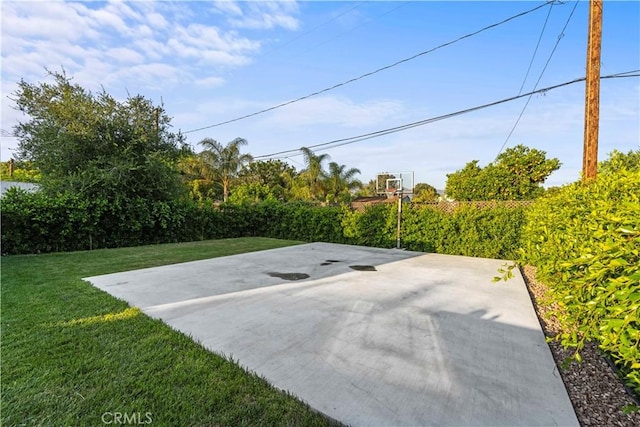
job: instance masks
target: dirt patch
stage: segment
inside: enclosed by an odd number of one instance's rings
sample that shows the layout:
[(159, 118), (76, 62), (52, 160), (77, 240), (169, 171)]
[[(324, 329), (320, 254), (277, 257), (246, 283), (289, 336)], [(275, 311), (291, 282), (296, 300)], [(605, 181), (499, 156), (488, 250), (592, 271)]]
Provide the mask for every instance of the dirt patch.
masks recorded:
[(303, 273), (287, 273), (273, 272), (269, 272), (268, 275), (272, 277), (277, 277), (285, 280), (289, 280), (292, 281), (305, 279), (311, 277), (307, 274)]
[(370, 265), (351, 265), (353, 266), (348, 266), (352, 269), (359, 271), (377, 271), (375, 267)]

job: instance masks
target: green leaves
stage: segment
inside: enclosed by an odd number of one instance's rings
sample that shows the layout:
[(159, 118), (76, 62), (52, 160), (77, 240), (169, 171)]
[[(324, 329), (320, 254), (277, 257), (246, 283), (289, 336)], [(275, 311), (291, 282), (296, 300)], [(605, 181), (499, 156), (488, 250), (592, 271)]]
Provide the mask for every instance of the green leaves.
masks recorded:
[(586, 341), (597, 340), (602, 349), (611, 355), (633, 388), (640, 391), (640, 354), (638, 348), (640, 340), (640, 168), (627, 170), (624, 155), (617, 154), (594, 182), (588, 185), (577, 183), (566, 186), (555, 193), (538, 199), (527, 215), (527, 223), (524, 227), (520, 262), (532, 264), (538, 267), (538, 277), (546, 282), (555, 301), (562, 302), (562, 309), (555, 313), (563, 323), (565, 332), (559, 336), (563, 344), (580, 350)]
[(546, 159), (546, 152), (535, 149), (531, 149), (521, 145), (503, 151), (497, 158), (496, 161), (483, 168), (478, 167), (478, 161), (469, 162), (463, 169), (447, 175), (446, 194), (456, 200), (466, 201), (479, 200), (533, 200), (544, 193), (544, 189), (540, 186), (552, 172), (560, 167), (559, 159)]
[(206, 149), (199, 155), (202, 163), (204, 174), (203, 178), (220, 182), (223, 189), (223, 201), (227, 201), (229, 194), (231, 180), (236, 178), (243, 165), (248, 163), (252, 160), (252, 156), (248, 154), (240, 154), (240, 147), (249, 143), (244, 139), (240, 138), (236, 138), (228, 143), (224, 146), (218, 142), (210, 138), (205, 138), (198, 143)]
[(140, 95), (130, 96), (125, 101), (118, 101), (105, 92), (94, 94), (75, 84), (63, 73), (50, 72), (55, 83), (31, 84), (21, 80), (14, 95), (17, 108), (28, 116), (28, 120), (17, 125), (14, 130), (19, 139), (18, 155), (21, 159), (30, 160), (41, 173), (41, 186), (46, 193), (53, 194), (68, 192), (79, 193), (86, 198), (114, 199), (142, 197), (152, 201), (159, 200), (167, 201), (179, 196), (182, 186), (173, 164), (184, 141), (182, 135), (169, 132), (170, 119), (162, 109)]
[[(516, 250), (520, 244), (520, 233), (524, 220), (525, 206), (508, 207), (499, 205), (487, 207), (461, 206), (449, 213), (432, 206), (407, 205), (403, 206), (401, 230), (402, 246), (409, 250), (502, 259), (516, 259)], [(345, 235), (357, 244), (381, 247), (394, 247), (396, 242), (397, 206), (394, 202), (368, 206), (363, 212), (345, 212), (342, 222)]]
[(30, 193), (11, 188), (2, 199), (1, 221), (3, 225), (1, 241), (3, 254), (37, 253), (82, 250), (221, 238), (252, 236), (272, 237), (282, 239), (294, 239), (302, 241), (323, 241), (339, 243), (348, 243), (341, 226), (343, 211), (340, 207), (323, 207), (302, 203), (282, 203), (271, 200), (257, 204), (223, 204), (220, 208), (187, 200), (163, 201), (151, 202), (142, 198), (119, 199), (115, 200), (98, 199), (88, 200), (76, 194), (64, 194), (53, 197), (43, 193)]
[(494, 283), (501, 281), (506, 281), (514, 277), (513, 270), (513, 269), (517, 267), (517, 263), (504, 263), (501, 268), (498, 269), (498, 272), (502, 274), (502, 276), (495, 276), (492, 280), (493, 284)]

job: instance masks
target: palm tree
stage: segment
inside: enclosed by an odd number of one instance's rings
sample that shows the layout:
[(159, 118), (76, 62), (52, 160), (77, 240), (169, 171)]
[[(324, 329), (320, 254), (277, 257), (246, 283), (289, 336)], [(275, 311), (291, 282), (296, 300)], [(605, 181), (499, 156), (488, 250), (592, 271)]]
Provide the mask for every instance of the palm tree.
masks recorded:
[(329, 165), (329, 173), (327, 179), (327, 183), (328, 195), (333, 199), (333, 203), (337, 203), (341, 196), (348, 197), (350, 194), (351, 190), (362, 187), (362, 183), (353, 177), (356, 175), (361, 173), (359, 169), (355, 168), (346, 169), (346, 165), (339, 165), (335, 162), (331, 162)]
[(247, 144), (246, 140), (242, 138), (237, 138), (230, 142), (225, 146), (210, 138), (206, 138), (198, 143), (206, 149), (201, 153), (203, 161), (214, 170), (215, 170), (222, 184), (223, 190), (223, 201), (227, 202), (231, 180), (236, 177), (243, 165), (254, 159), (250, 154), (240, 154), (240, 147)]
[(201, 202), (207, 198), (213, 198), (216, 191), (221, 189), (216, 189), (217, 186), (215, 182), (216, 176), (215, 170), (208, 164), (204, 162), (202, 154), (189, 154), (181, 158), (178, 162), (178, 167), (183, 181), (189, 189), (191, 197)]
[(324, 181), (327, 175), (323, 168), (322, 163), (331, 157), (327, 154), (316, 155), (313, 151), (306, 147), (302, 147), (301, 150), (305, 160), (306, 168), (298, 175), (308, 189), (310, 198), (316, 200), (323, 197), (324, 189), (323, 187)]

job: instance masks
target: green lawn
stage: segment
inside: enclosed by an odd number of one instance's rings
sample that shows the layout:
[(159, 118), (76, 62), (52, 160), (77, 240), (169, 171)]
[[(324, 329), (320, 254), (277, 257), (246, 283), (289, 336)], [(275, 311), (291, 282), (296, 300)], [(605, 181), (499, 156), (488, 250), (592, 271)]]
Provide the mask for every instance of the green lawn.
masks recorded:
[(32, 425), (87, 426), (114, 425), (128, 421), (130, 425), (144, 424), (155, 426), (271, 425), (329, 425), (328, 421), (294, 398), (273, 388), (262, 379), (246, 372), (236, 364), (209, 352), (189, 338), (81, 280), (82, 277), (288, 246), (299, 242), (259, 238), (244, 238), (223, 240), (56, 254), (2, 257), (1, 262), (1, 423), (6, 426)]

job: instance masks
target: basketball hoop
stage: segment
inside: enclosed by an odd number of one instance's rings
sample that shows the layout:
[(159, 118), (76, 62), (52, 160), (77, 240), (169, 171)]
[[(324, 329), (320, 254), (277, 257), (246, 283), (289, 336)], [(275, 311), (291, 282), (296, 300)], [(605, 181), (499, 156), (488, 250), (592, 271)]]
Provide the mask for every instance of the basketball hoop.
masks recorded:
[(397, 199), (397, 231), (396, 229), (397, 240), (396, 245), (397, 249), (401, 249), (401, 229), (403, 196), (409, 196), (413, 194), (414, 184), (414, 172), (382, 172), (377, 174), (376, 179), (376, 194), (380, 195), (385, 194), (389, 198), (395, 195), (399, 196)]
[(414, 183), (414, 179), (413, 172), (379, 172), (376, 177), (376, 195), (385, 195), (389, 197), (394, 195), (410, 195), (413, 193)]

